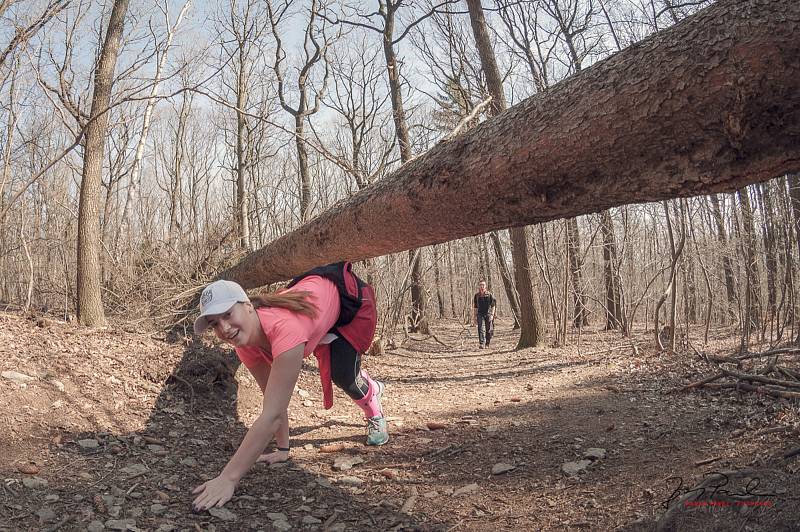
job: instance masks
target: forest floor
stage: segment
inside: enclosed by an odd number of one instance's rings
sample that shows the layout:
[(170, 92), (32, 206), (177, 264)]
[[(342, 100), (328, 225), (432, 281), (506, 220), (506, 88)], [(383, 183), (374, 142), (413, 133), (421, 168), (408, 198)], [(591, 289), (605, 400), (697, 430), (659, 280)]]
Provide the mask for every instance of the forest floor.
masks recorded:
[[(255, 381), (210, 339), (167, 343), (161, 334), (128, 329), (90, 329), (56, 321), (4, 313), (0, 321), (0, 530), (469, 530), (694, 530), (796, 530), (800, 519), (800, 456), (784, 460), (783, 453), (798, 446), (799, 403), (732, 391), (674, 391), (715, 371), (693, 354), (660, 355), (643, 331), (630, 338), (589, 328), (570, 340), (574, 345), (513, 351), (518, 334), (502, 321), (490, 349), (478, 350), (474, 330), (451, 321), (435, 323), (432, 336), (412, 336), (383, 355), (366, 357), (365, 367), (388, 385), (383, 405), (389, 420), (390, 442), (379, 448), (366, 448), (360, 411), (337, 390), (334, 409), (323, 411), (316, 367), (308, 360), (290, 407), (291, 461), (271, 467), (259, 462), (242, 481), (231, 503), (210, 513), (191, 513), (191, 489), (220, 471), (261, 408)], [(732, 330), (715, 330), (704, 352), (729, 355), (735, 348)], [(689, 492), (706, 478), (706, 489)], [(722, 470), (727, 476), (706, 477)]]

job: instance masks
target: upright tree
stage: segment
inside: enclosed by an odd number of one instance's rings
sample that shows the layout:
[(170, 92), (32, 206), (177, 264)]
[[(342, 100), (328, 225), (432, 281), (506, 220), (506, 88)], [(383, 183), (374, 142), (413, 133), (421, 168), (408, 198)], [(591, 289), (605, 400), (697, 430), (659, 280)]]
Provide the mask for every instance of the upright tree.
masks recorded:
[(85, 325), (102, 326), (106, 323), (102, 300), (102, 287), (100, 251), (101, 244), (100, 209), (100, 199), (105, 141), (114, 75), (129, 0), (115, 0), (113, 6), (96, 67), (90, 118), (85, 130), (84, 145), (84, 157), (78, 214), (77, 269), (77, 308), (79, 321)]
[[(326, 19), (320, 16), (320, 2), (312, 0), (308, 10), (308, 18), (304, 28), (302, 49), (303, 53), (302, 64), (298, 71), (295, 88), (298, 100), (294, 107), (289, 103), (285, 61), (287, 56), (279, 27), (293, 4), (293, 0), (269, 0), (267, 4), (272, 31), (276, 42), (275, 57), (273, 68), (278, 81), (278, 95), (282, 108), (293, 117), (294, 138), (296, 146), (299, 178), (300, 222), (306, 222), (311, 216), (311, 182), (308, 149), (306, 137), (306, 124), (310, 116), (318, 112), (326, 89), (330, 73), (330, 67), (327, 55), (330, 44), (330, 40), (326, 33)], [(312, 76), (316, 67), (320, 67), (323, 71), (318, 85), (314, 87)]]
[[(523, 226), (510, 229), (516, 286), (519, 294), (521, 333), (517, 348), (533, 347), (542, 343), (544, 339), (545, 329), (538, 301), (535, 295), (531, 276), (527, 232)], [(507, 108), (502, 82), (488, 32), (482, 5), (480, 0), (466, 0), (474, 35), (486, 81), (487, 87), (492, 97), (491, 107), (495, 115)]]

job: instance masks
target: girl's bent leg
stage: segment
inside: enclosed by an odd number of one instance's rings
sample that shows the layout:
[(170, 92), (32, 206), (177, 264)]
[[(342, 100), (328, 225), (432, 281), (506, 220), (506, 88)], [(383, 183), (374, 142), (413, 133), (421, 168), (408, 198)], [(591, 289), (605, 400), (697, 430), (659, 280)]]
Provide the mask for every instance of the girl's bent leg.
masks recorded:
[(366, 371), (360, 369), (360, 356), (350, 344), (340, 337), (331, 344), (331, 373), (333, 382), (350, 396), (353, 400), (362, 410), (367, 420), (367, 445), (381, 445), (388, 441), (388, 432), (382, 410), (381, 399), (384, 388), (384, 384), (371, 378)]

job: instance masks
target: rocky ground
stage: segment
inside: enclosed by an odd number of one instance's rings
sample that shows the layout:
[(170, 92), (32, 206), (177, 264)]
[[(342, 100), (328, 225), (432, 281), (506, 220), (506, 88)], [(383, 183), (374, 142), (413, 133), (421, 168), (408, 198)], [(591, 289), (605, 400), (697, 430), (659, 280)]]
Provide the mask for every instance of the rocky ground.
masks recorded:
[[(0, 314), (0, 530), (437, 530), (797, 530), (800, 519), (800, 458), (782, 456), (798, 446), (798, 402), (733, 391), (675, 390), (714, 372), (694, 354), (660, 355), (643, 332), (627, 340), (616, 334), (587, 329), (569, 339), (573, 345), (514, 351), (516, 334), (502, 321), (491, 349), (478, 350), (472, 329), (452, 322), (435, 323), (432, 335), (409, 337), (399, 346), (364, 361), (371, 373), (388, 383), (384, 403), (392, 439), (382, 448), (366, 448), (360, 412), (338, 391), (333, 410), (323, 411), (317, 373), (309, 360), (290, 406), (292, 460), (272, 466), (257, 463), (226, 507), (201, 514), (191, 513), (191, 488), (217, 474), (259, 412), (260, 397), (254, 382), (228, 351), (207, 340), (166, 342), (163, 333), (116, 328), (99, 330), (8, 313)], [(703, 352), (725, 354), (735, 349), (730, 330), (717, 330)]]

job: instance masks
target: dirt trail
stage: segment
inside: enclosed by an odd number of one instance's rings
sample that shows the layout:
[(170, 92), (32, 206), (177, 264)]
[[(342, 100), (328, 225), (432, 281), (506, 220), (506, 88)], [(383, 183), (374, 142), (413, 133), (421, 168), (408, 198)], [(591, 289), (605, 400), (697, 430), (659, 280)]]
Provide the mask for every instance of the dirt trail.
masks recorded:
[[(652, 530), (666, 510), (664, 503), (685, 493), (712, 471), (757, 470), (745, 479), (727, 477), (729, 492), (742, 489), (755, 475), (762, 477), (761, 491), (750, 489), (750, 497), (713, 508), (707, 504), (672, 513), (666, 529), (792, 530), (800, 520), (797, 458), (784, 461), (781, 452), (797, 446), (798, 404), (751, 395), (668, 392), (703, 375), (709, 368), (687, 355), (667, 356), (654, 353), (643, 335), (628, 341), (610, 332), (584, 331), (578, 347), (513, 350), (516, 334), (503, 322), (490, 350), (478, 350), (473, 332), (449, 321), (434, 325), (435, 336), (409, 338), (399, 347), (365, 361), (370, 372), (388, 383), (383, 407), (390, 421), (391, 442), (380, 449), (362, 446), (364, 428), (358, 410), (338, 391), (333, 410), (323, 411), (315, 367), (308, 362), (290, 406), (292, 460), (276, 467), (257, 464), (222, 511), (202, 514), (190, 513), (190, 489), (220, 470), (259, 411), (261, 401), (254, 382), (226, 351), (205, 343), (170, 344), (144, 333), (88, 330), (61, 323), (2, 314), (0, 318), (0, 371), (15, 371), (34, 379), (0, 378), (0, 475), (0, 530), (565, 530)], [(708, 350), (722, 353), (729, 349), (725, 330)], [(339, 452), (322, 453), (321, 446), (343, 443)], [(572, 476), (564, 472), (569, 466), (580, 470)]]

